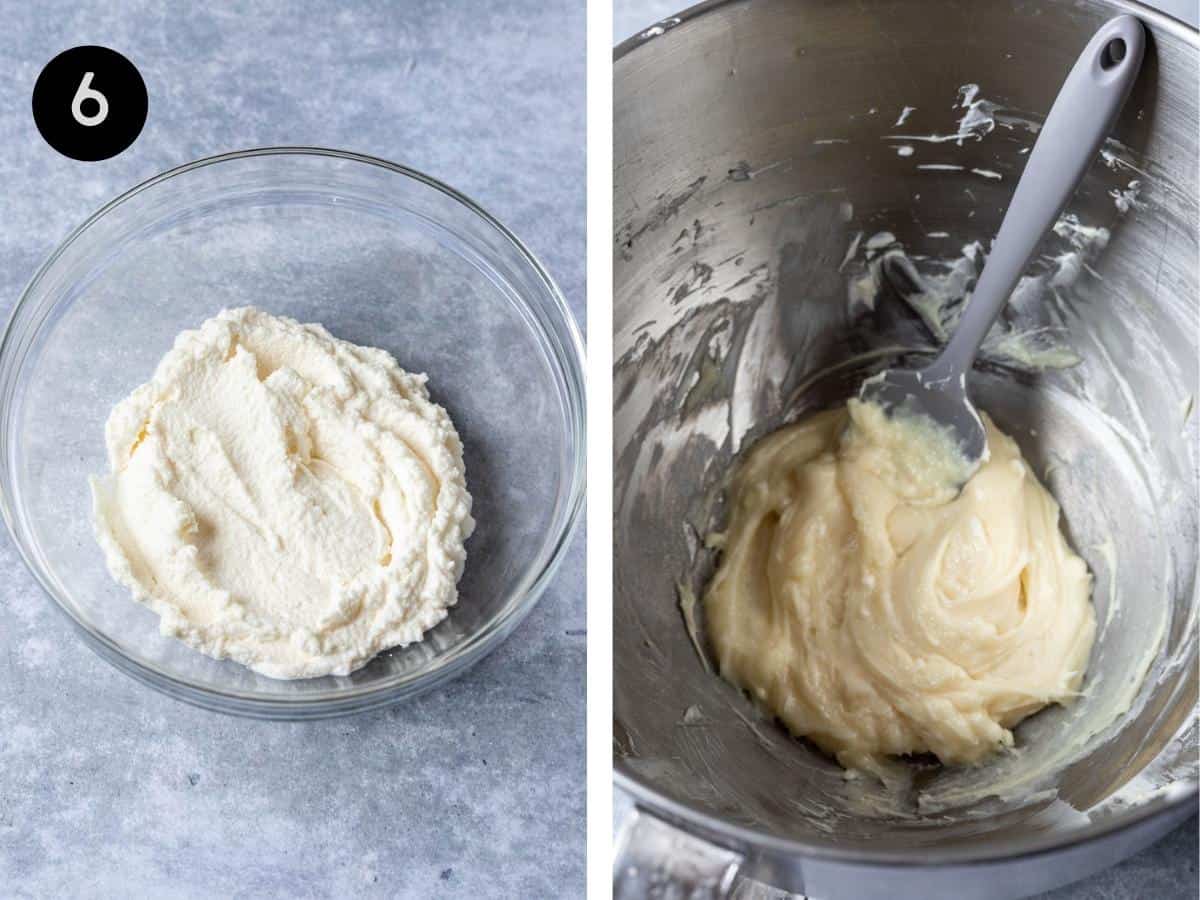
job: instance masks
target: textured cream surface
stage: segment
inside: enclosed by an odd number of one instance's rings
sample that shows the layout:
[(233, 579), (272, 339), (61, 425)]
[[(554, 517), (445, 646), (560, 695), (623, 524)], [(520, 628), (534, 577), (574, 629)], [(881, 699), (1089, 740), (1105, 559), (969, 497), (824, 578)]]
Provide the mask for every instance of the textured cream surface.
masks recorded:
[(212, 657), (232, 659), (273, 678), (296, 678), (349, 673), (386, 648), (413, 643), (444, 618), (457, 598), (457, 583), (465, 558), (464, 542), (474, 528), (459, 437), (445, 410), (429, 399), (425, 376), (406, 373), (388, 353), (335, 339), (321, 325), (305, 324), (250, 308), (223, 311), (197, 329), (180, 334), (151, 379), (114, 408), (105, 427), (110, 474), (92, 479), (96, 532), (113, 576), (161, 617), (161, 630)]
[(873, 446), (869, 431), (847, 423), (871, 411), (852, 400), (850, 408), (824, 412), (768, 436), (750, 450), (732, 480), (730, 520), (719, 567), (704, 597), (707, 628), (723, 676), (751, 693), (796, 735), (808, 737), (849, 769), (878, 770), (888, 756), (931, 752), (948, 764), (975, 763), (1013, 742), (1011, 729), (1025, 717), (1051, 703), (1069, 703), (1078, 693), (1095, 634), (1090, 573), (1060, 533), (1058, 506), (1025, 463), (1016, 444), (985, 416), (990, 456), (959, 493), (947, 495), (934, 481), (928, 491), (918, 491), (890, 462), (897, 448)]
[[(891, 486), (906, 501), (918, 504), (944, 503), (956, 496), (978, 467), (978, 462), (966, 458), (951, 428), (937, 423), (926, 414), (914, 414), (904, 408), (885, 410), (878, 404), (851, 399), (847, 406), (853, 425), (843, 435), (842, 455), (870, 468)], [(985, 447), (980, 462), (986, 461), (991, 448)]]

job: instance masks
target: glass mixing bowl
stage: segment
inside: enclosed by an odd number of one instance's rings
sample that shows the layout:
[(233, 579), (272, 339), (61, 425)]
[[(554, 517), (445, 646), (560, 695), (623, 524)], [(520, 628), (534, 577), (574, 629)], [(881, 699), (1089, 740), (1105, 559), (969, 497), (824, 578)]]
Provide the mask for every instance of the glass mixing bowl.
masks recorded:
[[(146, 181), (104, 207), (74, 232), (38, 271), (13, 312), (0, 348), (0, 431), (2, 511), (22, 556), (41, 585), (101, 656), (143, 683), (204, 708), (264, 718), (315, 718), (355, 712), (393, 702), (440, 684), (485, 656), (529, 613), (560, 561), (583, 501), (584, 411), (581, 338), (563, 297), (536, 259), (510, 232), (466, 197), (420, 173), (362, 155), (306, 147), (250, 150), (193, 162)], [(462, 437), (477, 530), (469, 540), (458, 605), (421, 643), (383, 653), (351, 676), (289, 681), (272, 680), (233, 662), (213, 660), (158, 632), (158, 618), (111, 579), (93, 534), (88, 476), (107, 471), (103, 426), (113, 405), (146, 380), (179, 331), (197, 326), (222, 308), (252, 304), (304, 322), (321, 322), (338, 338), (387, 349), (406, 370), (429, 373), (432, 398), (447, 408)]]

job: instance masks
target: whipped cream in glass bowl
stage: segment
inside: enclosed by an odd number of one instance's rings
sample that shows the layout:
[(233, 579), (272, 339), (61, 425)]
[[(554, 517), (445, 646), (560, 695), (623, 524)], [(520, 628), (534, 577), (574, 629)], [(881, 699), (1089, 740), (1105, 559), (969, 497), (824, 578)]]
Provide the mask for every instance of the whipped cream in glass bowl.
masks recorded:
[[(70, 236), (34, 276), (15, 309), (0, 347), (0, 427), (2, 511), (22, 556), (40, 584), (101, 656), (144, 683), (198, 706), (262, 718), (312, 718), (350, 713), (394, 702), (446, 681), (492, 650), (530, 611), (559, 563), (583, 502), (584, 418), (581, 337), (561, 294), (537, 260), (508, 230), (466, 197), (430, 178), (389, 162), (346, 152), (306, 148), (272, 148), (232, 153), (191, 163), (148, 180), (102, 208)], [(109, 471), (104, 426), (113, 407), (150, 378), (177, 336), (226, 310), (248, 306), (303, 323), (320, 323), (339, 340), (388, 352), (406, 372), (428, 373), (431, 399), (446, 410), (460, 434), (476, 528), (468, 541), (457, 601), (423, 639), (383, 652), (349, 674), (279, 680), (228, 659), (216, 660), (160, 632), (159, 617), (110, 576), (94, 533), (90, 476)]]

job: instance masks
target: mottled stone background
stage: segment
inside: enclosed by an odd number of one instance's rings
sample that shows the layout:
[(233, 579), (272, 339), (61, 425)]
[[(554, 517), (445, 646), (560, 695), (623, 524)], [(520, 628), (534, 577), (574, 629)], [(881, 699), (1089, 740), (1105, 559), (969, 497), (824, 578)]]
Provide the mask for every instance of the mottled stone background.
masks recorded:
[[(342, 720), (304, 724), (250, 722), (196, 710), (140, 686), (88, 651), (24, 569), (5, 534), (0, 540), (0, 897), (300, 898), (305, 897), (579, 897), (584, 885), (584, 711), (585, 617), (583, 541), (579, 539), (537, 609), (495, 653), (451, 686), (399, 707)], [(0, 10), (0, 160), (4, 189), (0, 236), (0, 314), (6, 315), (34, 269), (72, 229), (101, 204), (151, 175), (198, 157), (249, 146), (309, 144), (355, 150), (407, 164), (457, 186), (500, 218), (531, 246), (559, 282), (581, 324), (584, 316), (585, 16), (583, 0), (406, 0), (402, 2), (86, 2), (1, 0)], [(41, 141), (30, 115), (30, 95), (39, 70), (59, 51), (88, 42), (107, 45), (127, 55), (143, 73), (150, 97), (149, 119), (137, 143), (113, 160), (88, 164), (62, 158)]]
[[(1041, 895), (1041, 900), (1180, 900), (1195, 900), (1200, 894), (1197, 870), (1198, 820), (1193, 817), (1189, 822), (1138, 855), (1084, 881)], [(618, 43), (691, 4), (677, 0), (615, 0), (614, 19), (614, 41)], [(1149, 4), (1195, 25), (1200, 13), (1200, 5), (1194, 0), (1149, 0)]]

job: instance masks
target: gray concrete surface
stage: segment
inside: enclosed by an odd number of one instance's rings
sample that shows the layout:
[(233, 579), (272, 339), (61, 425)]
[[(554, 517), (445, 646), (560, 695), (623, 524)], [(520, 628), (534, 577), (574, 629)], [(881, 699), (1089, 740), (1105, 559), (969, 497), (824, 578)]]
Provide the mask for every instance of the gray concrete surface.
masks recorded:
[[(254, 723), (196, 710), (141, 687), (88, 651), (24, 570), (5, 534), (0, 540), (0, 897), (300, 898), (305, 897), (580, 897), (584, 882), (584, 714), (585, 614), (583, 541), (579, 540), (537, 609), (497, 652), (449, 687), (402, 706), (349, 719), (307, 724)], [(530, 245), (557, 278), (581, 323), (584, 315), (584, 6), (581, 0), (434, 0), (318, 3), (267, 0), (251, 3), (4, 1), (0, 3), (0, 165), (5, 185), (0, 235), (0, 314), (6, 315), (38, 263), (89, 213), (138, 181), (193, 158), (255, 145), (312, 144), (357, 150), (408, 164), (459, 187), (499, 217)], [(89, 164), (61, 158), (40, 139), (30, 116), (31, 88), (42, 66), (61, 50), (87, 42), (111, 46), (129, 56), (141, 70), (151, 98), (148, 123), (136, 144), (114, 160)]]
[[(1193, 818), (1161, 841), (1134, 857), (1088, 879), (1040, 896), (1042, 900), (1130, 900), (1144, 898), (1159, 900), (1192, 900), (1200, 896), (1200, 883), (1197, 876), (1197, 849), (1200, 838), (1197, 818)], [(677, 0), (614, 0), (614, 42), (618, 43), (691, 4)], [(1165, 0), (1155, 6), (1195, 25), (1199, 6), (1194, 0)]]

